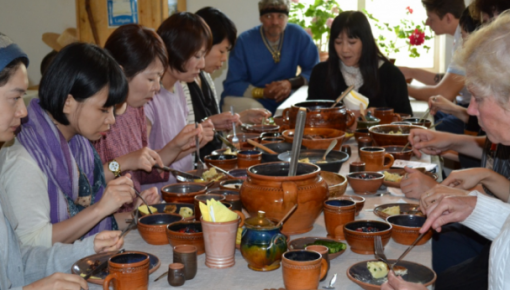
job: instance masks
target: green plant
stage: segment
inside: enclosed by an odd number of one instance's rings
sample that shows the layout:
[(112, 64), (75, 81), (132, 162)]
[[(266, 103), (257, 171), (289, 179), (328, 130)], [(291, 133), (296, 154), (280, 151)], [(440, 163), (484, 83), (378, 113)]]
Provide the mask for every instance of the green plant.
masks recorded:
[[(428, 39), (429, 41), (432, 37), (432, 31), (429, 27), (427, 30), (424, 20), (421, 24), (417, 24), (409, 18), (413, 11), (409, 6), (406, 9), (406, 18), (400, 20), (400, 24), (392, 26), (388, 23), (382, 23), (370, 13), (364, 9), (362, 9), (374, 26), (378, 28), (381, 32), (379, 35), (375, 35), (377, 43), (381, 50), (385, 52), (388, 57), (393, 53), (398, 53), (403, 48), (407, 47), (410, 57), (415, 58), (420, 56), (420, 53), (418, 47), (423, 44), (422, 48), (420, 50), (424, 50), (428, 53), (431, 47), (424, 44)], [(399, 45), (400, 39), (406, 39), (406, 45)], [(428, 36), (425, 31), (428, 30)]]
[(306, 30), (311, 36), (320, 51), (325, 51), (329, 37), (330, 32), (330, 28), (334, 18), (342, 11), (339, 4), (334, 0), (316, 0), (311, 4), (306, 5), (300, 2), (300, 0), (291, 0), (291, 6), (289, 16), (289, 22), (297, 24)]

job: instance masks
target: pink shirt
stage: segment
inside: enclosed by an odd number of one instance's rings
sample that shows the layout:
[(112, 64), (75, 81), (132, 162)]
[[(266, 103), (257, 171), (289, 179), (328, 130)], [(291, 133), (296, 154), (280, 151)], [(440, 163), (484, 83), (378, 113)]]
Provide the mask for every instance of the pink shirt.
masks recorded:
[[(162, 148), (167, 144), (186, 126), (187, 122), (188, 109), (185, 97), (181, 83), (177, 82), (174, 86), (174, 92), (171, 92), (162, 87), (159, 93), (154, 96), (153, 100), (148, 103), (144, 106), (146, 118), (152, 123), (152, 127), (149, 138), (149, 146), (151, 149), (158, 150)], [(193, 160), (191, 154), (179, 160), (172, 163), (169, 167), (182, 171), (189, 171), (193, 169)], [(166, 181), (143, 185), (142, 189), (155, 186), (159, 189), (165, 185), (178, 182), (171, 173)]]

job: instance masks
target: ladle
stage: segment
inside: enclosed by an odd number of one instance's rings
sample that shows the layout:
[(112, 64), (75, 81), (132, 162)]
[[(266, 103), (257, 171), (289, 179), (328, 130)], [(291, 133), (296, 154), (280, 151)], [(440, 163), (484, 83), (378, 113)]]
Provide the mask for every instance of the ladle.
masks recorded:
[(246, 141), (251, 145), (261, 149), (270, 154), (274, 154), (274, 155), (278, 154), (278, 153), (259, 143), (253, 140), (249, 139)]
[(335, 103), (330, 107), (332, 108), (336, 106), (343, 98), (347, 96), (347, 94), (349, 94), (354, 88), (353, 84), (352, 86), (348, 87), (336, 100)]
[(285, 221), (294, 211), (297, 208), (298, 204), (294, 205), (284, 217), (278, 222), (277, 227), (280, 227)]
[(322, 158), (322, 161), (326, 161), (326, 157), (337, 144), (337, 140), (335, 138), (330, 144), (326, 150)]

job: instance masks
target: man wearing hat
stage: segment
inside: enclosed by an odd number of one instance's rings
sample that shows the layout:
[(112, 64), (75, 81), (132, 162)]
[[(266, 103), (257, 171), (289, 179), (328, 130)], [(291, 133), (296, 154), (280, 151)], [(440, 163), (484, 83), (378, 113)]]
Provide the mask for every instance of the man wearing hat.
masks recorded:
[[(229, 61), (229, 68), (222, 95), (223, 108), (224, 112), (229, 104), (237, 105), (253, 98), (264, 107), (274, 113), (279, 105), (290, 95), (291, 91), (295, 90), (308, 82), (312, 69), (319, 62), (318, 50), (311, 38), (299, 25), (287, 24), (290, 4), (288, 0), (260, 0), (259, 4), (260, 20), (262, 24), (242, 33), (239, 37), (235, 46), (230, 54)], [(301, 69), (300, 75), (296, 76), (298, 65)], [(247, 108), (239, 105), (237, 110)], [(246, 97), (241, 99), (235, 97)]]

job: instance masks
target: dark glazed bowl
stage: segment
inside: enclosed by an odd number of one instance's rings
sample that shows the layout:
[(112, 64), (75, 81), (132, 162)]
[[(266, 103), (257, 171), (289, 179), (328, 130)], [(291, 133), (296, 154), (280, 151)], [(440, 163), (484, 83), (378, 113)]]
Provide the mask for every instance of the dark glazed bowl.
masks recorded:
[[(420, 234), (419, 231), (425, 222), (426, 221), (426, 217), (415, 215), (402, 214), (400, 215), (396, 215), (390, 216), (386, 219), (388, 223), (392, 224), (392, 237), (397, 243), (405, 245), (411, 245), (414, 241)], [(422, 245), (431, 239), (433, 233), (431, 229), (420, 239), (416, 245)]]
[[(180, 222), (176, 222), (168, 225), (166, 232), (168, 241), (173, 247), (179, 245), (183, 245), (187, 244), (189, 245), (193, 245), (197, 247), (197, 255), (203, 254), (205, 251), (205, 249), (201, 221), (182, 221)], [(188, 227), (199, 232), (196, 233), (182, 233), (178, 231), (187, 227)]]
[(206, 192), (207, 188), (206, 186), (198, 183), (178, 183), (176, 184), (172, 184), (165, 186), (161, 188), (162, 198), (167, 202), (172, 202), (189, 203), (194, 204), (194, 196), (198, 194), (202, 194)]
[(158, 213), (139, 218), (137, 226), (139, 232), (142, 237), (148, 244), (157, 245), (163, 245), (168, 244), (168, 240), (166, 234), (166, 229), (167, 225), (176, 222), (180, 221), (184, 218), (178, 214)]
[[(326, 159), (327, 163), (316, 162), (321, 160), (326, 150), (318, 149), (314, 150), (304, 150), (300, 151), (299, 160), (306, 158), (308, 158), (311, 163), (317, 165), (321, 170), (326, 171), (338, 173), (342, 165), (345, 161), (349, 159), (349, 155), (345, 152), (332, 150), (327, 156)], [(288, 151), (278, 155), (278, 159), (282, 161), (290, 162), (291, 158), (290, 153), (292, 152)]]
[(221, 154), (223, 155), (208, 155), (204, 157), (204, 162), (208, 165), (212, 164), (213, 165), (221, 168), (228, 171), (235, 168), (237, 164), (237, 158), (239, 158), (235, 155), (225, 155)]
[[(374, 254), (374, 236), (381, 236), (382, 242), (384, 247), (389, 241), (391, 236), (392, 228), (391, 224), (384, 222), (372, 220), (355, 220), (344, 225), (344, 236), (352, 251), (359, 254)], [(376, 228), (380, 231), (376, 232), (361, 232), (356, 230), (363, 227), (371, 227)]]

